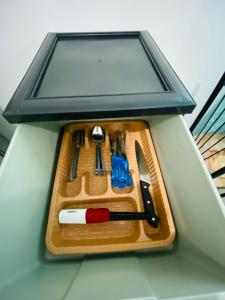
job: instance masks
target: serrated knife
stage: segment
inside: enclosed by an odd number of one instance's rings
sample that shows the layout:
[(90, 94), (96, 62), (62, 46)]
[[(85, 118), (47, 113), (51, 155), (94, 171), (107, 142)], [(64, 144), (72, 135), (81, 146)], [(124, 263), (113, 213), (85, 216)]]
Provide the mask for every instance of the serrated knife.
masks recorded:
[(136, 142), (135, 140), (135, 148), (137, 161), (138, 165), (140, 182), (140, 186), (144, 205), (145, 211), (145, 212), (150, 214), (149, 215), (148, 221), (150, 225), (156, 228), (158, 227), (159, 223), (159, 217), (156, 215), (152, 198), (151, 194), (149, 190), (151, 179), (150, 181), (150, 176), (149, 172), (147, 168), (146, 161), (141, 147), (137, 140)]

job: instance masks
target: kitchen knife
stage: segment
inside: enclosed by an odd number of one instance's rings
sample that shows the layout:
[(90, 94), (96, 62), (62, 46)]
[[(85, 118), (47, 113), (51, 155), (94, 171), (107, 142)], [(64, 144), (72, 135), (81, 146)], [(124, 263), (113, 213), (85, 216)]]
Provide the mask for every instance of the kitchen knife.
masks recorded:
[(157, 228), (159, 224), (159, 217), (156, 215), (152, 198), (149, 190), (151, 179), (150, 181), (150, 176), (149, 172), (147, 168), (146, 162), (142, 149), (140, 145), (136, 140), (135, 143), (136, 156), (139, 170), (140, 184), (142, 196), (145, 210), (146, 213), (149, 213), (150, 217), (148, 220), (149, 224), (154, 227)]
[(112, 221), (133, 220), (149, 220), (150, 214), (149, 214), (145, 212), (113, 212), (109, 211), (109, 209), (105, 208), (80, 208), (78, 209), (64, 209), (59, 212), (58, 219), (60, 224), (86, 224), (99, 223)]

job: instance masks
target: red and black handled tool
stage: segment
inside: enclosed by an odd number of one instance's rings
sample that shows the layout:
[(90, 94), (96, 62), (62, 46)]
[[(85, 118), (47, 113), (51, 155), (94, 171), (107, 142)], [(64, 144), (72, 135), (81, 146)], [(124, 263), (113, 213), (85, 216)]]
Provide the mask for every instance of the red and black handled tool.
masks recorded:
[(59, 224), (87, 224), (107, 222), (111, 221), (130, 220), (147, 220), (152, 227), (157, 228), (159, 223), (159, 219), (156, 215), (152, 216), (151, 214), (143, 212), (112, 212), (108, 210), (110, 209), (104, 208), (90, 208), (86, 209), (64, 209), (59, 212)]

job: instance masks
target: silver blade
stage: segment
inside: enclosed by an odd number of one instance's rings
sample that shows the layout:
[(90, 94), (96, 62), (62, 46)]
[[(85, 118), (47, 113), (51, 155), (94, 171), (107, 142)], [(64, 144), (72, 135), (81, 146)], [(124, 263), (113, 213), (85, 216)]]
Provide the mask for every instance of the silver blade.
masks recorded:
[(135, 143), (136, 156), (138, 164), (140, 180), (143, 181), (144, 181), (150, 184), (150, 176), (149, 172), (147, 168), (146, 162), (142, 149), (140, 145), (136, 140)]

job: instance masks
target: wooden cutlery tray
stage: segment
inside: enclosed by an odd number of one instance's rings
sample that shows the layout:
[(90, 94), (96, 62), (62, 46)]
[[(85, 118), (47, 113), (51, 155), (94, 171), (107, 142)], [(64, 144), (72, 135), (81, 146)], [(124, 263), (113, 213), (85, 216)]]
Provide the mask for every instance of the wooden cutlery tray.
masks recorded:
[[(114, 252), (153, 248), (167, 246), (173, 242), (175, 235), (175, 230), (167, 196), (164, 185), (149, 129), (146, 123), (142, 121), (115, 121), (103, 122), (96, 122), (72, 124), (68, 125), (64, 130), (51, 201), (46, 237), (46, 242), (48, 250), (54, 254), (70, 254), (99, 253)], [(140, 212), (144, 210), (139, 181), (139, 174), (135, 151), (135, 140), (137, 140), (141, 146), (144, 154), (151, 179), (150, 191), (153, 199), (156, 212), (160, 219), (160, 226), (156, 229), (150, 226), (147, 221), (113, 221), (104, 223), (79, 225), (63, 224), (59, 224), (58, 219), (58, 214), (61, 209), (79, 208), (96, 208), (101, 207), (110, 209), (112, 211), (136, 211)], [(125, 144), (127, 157), (129, 161), (129, 165), (133, 180), (133, 187), (120, 189), (111, 187), (111, 153), (109, 135), (120, 129), (125, 132), (126, 136)], [(94, 176), (95, 162), (95, 145), (91, 137), (91, 131), (96, 124), (105, 129), (105, 138), (101, 148), (106, 170), (106, 176)], [(71, 164), (72, 154), (72, 133), (77, 129), (85, 129), (85, 142), (84, 146), (80, 148), (80, 152), (77, 173), (77, 178), (71, 182), (68, 181), (68, 176)]]

